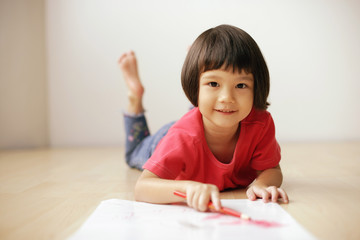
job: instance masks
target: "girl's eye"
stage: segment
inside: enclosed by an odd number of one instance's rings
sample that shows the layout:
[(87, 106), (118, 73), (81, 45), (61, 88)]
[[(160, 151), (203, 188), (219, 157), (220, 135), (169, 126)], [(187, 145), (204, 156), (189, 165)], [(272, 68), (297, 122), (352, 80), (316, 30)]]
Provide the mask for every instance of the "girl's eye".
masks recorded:
[(237, 88), (241, 88), (242, 89), (247, 87), (246, 84), (240, 83), (242, 84), (239, 84), (235, 87)]
[(211, 82), (207, 84), (211, 87), (217, 87), (220, 85), (216, 82)]

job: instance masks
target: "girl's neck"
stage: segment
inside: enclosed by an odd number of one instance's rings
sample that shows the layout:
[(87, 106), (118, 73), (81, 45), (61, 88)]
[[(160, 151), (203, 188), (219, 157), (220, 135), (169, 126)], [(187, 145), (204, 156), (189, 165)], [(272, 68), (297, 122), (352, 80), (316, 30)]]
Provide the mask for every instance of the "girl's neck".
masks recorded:
[(229, 128), (220, 128), (209, 123), (204, 119), (203, 120), (205, 137), (208, 144), (211, 143), (219, 143), (224, 144), (235, 141), (234, 140), (235, 138), (236, 142), (239, 134), (240, 124), (239, 122), (239, 124)]
[(240, 125), (235, 129), (226, 129), (227, 131), (223, 129), (219, 131), (214, 131), (214, 129), (204, 129), (206, 142), (209, 148), (217, 160), (223, 163), (227, 164), (231, 162), (232, 161), (236, 146), (239, 135), (240, 129)]
[(209, 143), (207, 144), (227, 144), (235, 141), (236, 143), (239, 135), (240, 124), (237, 128), (231, 129), (204, 129), (206, 141)]
[(237, 125), (231, 128), (227, 128), (211, 127), (213, 125), (204, 123), (204, 129), (205, 137), (207, 144), (209, 148), (213, 154), (220, 162), (225, 163), (230, 163), (233, 157), (240, 131), (240, 124)]

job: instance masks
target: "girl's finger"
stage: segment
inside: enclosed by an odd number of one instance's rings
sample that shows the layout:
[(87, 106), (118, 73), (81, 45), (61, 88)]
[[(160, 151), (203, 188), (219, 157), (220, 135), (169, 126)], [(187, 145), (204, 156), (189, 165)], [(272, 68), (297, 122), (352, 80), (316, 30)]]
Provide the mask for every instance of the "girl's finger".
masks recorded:
[(211, 193), (211, 199), (214, 206), (217, 211), (220, 211), (221, 207), (221, 203), (220, 199), (219, 192), (216, 191), (215, 193), (215, 191)]
[(246, 192), (246, 194), (249, 199), (253, 201), (256, 200), (256, 196), (252, 187), (250, 187)]
[(286, 193), (283, 189), (279, 188), (277, 189), (280, 195), (283, 200), (284, 203), (288, 203), (289, 201), (288, 195)]
[(263, 199), (263, 200), (266, 204), (269, 200), (270, 194), (269, 192), (265, 190), (261, 190), (261, 195)]
[(198, 203), (198, 207), (200, 211), (206, 211), (208, 207), (208, 204), (210, 200), (210, 196), (207, 194), (202, 194), (199, 196)]
[(189, 207), (193, 207), (193, 202), (194, 192), (190, 191), (187, 191), (186, 194), (187, 197), (186, 198), (187, 203)]
[(266, 189), (270, 192), (271, 195), (271, 198), (272, 202), (277, 202), (277, 201), (279, 197), (279, 193), (277, 189), (277, 187), (273, 186)]
[(197, 210), (199, 210), (199, 197), (200, 197), (198, 192), (195, 192), (193, 196), (192, 203), (192, 207)]

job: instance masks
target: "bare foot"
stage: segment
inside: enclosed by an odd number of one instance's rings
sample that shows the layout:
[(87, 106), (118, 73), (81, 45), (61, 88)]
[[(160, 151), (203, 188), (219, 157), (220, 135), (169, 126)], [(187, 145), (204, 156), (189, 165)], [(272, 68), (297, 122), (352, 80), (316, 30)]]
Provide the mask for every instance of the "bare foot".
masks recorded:
[(142, 97), (144, 90), (143, 86), (142, 86), (138, 72), (137, 65), (137, 61), (135, 55), (133, 51), (131, 51), (121, 55), (118, 61), (118, 64), (122, 72), (127, 85), (128, 85), (129, 91), (130, 91), (135, 95), (139, 97)]
[(130, 51), (121, 55), (118, 61), (118, 65), (122, 72), (129, 91), (128, 98), (129, 96), (129, 103), (128, 112), (137, 114), (144, 111), (142, 104), (142, 97), (144, 93), (144, 88), (140, 80), (137, 67), (137, 61), (134, 52)]

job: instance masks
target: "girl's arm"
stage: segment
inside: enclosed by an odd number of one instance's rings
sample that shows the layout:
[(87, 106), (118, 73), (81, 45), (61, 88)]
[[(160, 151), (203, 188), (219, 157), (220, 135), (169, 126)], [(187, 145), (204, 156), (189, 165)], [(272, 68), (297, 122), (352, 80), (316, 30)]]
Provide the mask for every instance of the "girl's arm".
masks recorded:
[(285, 191), (280, 188), (283, 178), (280, 166), (279, 164), (278, 166), (258, 172), (258, 176), (248, 189), (246, 193), (249, 199), (254, 201), (258, 197), (263, 199), (265, 203), (268, 202), (270, 198), (272, 202), (277, 202), (278, 198), (282, 198), (284, 203), (288, 203), (289, 201), (288, 197)]
[(174, 191), (178, 191), (186, 193), (187, 197), (186, 201), (189, 206), (194, 208), (200, 211), (207, 211), (209, 201), (211, 200), (217, 210), (220, 210), (221, 206), (218, 188), (214, 185), (210, 184), (205, 184), (193, 181), (186, 181), (170, 180), (162, 179), (153, 173), (145, 169), (136, 184), (135, 189), (135, 200), (140, 201), (152, 203), (169, 203), (183, 201), (181, 198), (174, 195)]

